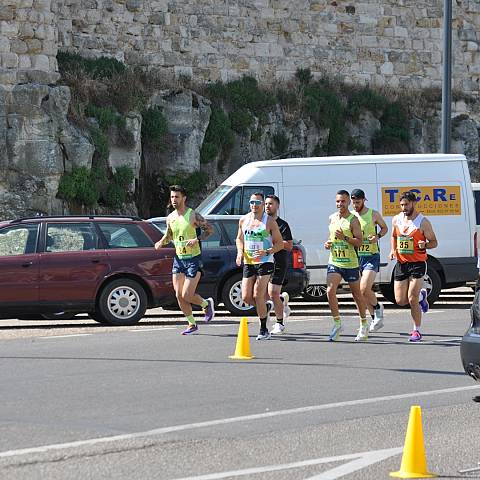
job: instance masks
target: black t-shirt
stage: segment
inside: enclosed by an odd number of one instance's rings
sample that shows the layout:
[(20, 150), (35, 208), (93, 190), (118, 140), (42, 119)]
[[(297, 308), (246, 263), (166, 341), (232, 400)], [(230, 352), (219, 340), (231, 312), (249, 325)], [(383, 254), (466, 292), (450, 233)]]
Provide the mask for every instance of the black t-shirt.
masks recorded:
[[(287, 222), (279, 217), (277, 217), (276, 221), (283, 239), (285, 241), (289, 241), (293, 240), (290, 228)], [(273, 255), (276, 263), (282, 264), (286, 264), (287, 260), (287, 250), (283, 249)]]

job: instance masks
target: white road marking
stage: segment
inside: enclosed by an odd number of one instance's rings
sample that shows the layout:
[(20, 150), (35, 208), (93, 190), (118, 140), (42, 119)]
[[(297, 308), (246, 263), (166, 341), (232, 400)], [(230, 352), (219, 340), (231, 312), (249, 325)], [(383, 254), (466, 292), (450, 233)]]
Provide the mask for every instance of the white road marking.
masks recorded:
[[(339, 462), (347, 460), (354, 460), (338, 468), (349, 467), (350, 471), (348, 473), (355, 471), (398, 454), (402, 452), (402, 447), (368, 452), (313, 459), (283, 464), (229, 471), (222, 472), (197, 476), (179, 478), (174, 480), (219, 480), (231, 477), (238, 477), (248, 475), (292, 469), (318, 465), (335, 462)], [(340, 476), (325, 477), (321, 476), (319, 477), (312, 477), (312, 479), (335, 479)], [(326, 474), (337, 469), (334, 469), (323, 473)]]
[(84, 333), (82, 334), (76, 334), (58, 335), (54, 335), (37, 337), (40, 339), (55, 339), (62, 338), (77, 337), (93, 335), (90, 333)]
[(235, 417), (231, 417), (188, 424), (183, 424), (165, 427), (144, 431), (90, 439), (12, 450), (0, 452), (0, 458), (12, 457), (23, 455), (38, 453), (44, 453), (50, 451), (102, 444), (118, 441), (157, 436), (177, 432), (250, 421), (282, 416), (307, 413), (336, 408), (370, 404), (380, 402), (390, 401), (454, 393), (479, 389), (480, 385), (470, 385), (472, 386), (457, 387), (435, 390), (368, 398), (325, 404), (315, 405), (282, 410), (272, 411)]
[(362, 469), (368, 466), (379, 462), (391, 457), (392, 456), (400, 454), (404, 448), (400, 447), (391, 449), (367, 452), (359, 458), (312, 477), (310, 477), (306, 480), (334, 480)]

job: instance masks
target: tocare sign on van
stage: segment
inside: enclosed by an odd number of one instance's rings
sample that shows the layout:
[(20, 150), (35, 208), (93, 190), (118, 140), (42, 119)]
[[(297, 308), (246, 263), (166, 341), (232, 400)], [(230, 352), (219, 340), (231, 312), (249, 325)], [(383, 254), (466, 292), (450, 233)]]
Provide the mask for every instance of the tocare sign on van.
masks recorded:
[(400, 212), (399, 199), (402, 193), (409, 191), (414, 192), (417, 196), (417, 210), (427, 216), (441, 216), (462, 215), (461, 204), (461, 193), (460, 186), (430, 186), (400, 187), (390, 186), (392, 187), (382, 187), (382, 212), (383, 216), (394, 216)]

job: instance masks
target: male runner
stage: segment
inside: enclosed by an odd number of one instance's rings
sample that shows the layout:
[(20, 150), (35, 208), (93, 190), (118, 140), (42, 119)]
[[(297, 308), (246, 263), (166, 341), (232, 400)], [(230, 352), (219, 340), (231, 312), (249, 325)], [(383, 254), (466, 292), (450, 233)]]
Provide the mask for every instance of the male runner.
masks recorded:
[(274, 195), (267, 195), (265, 201), (265, 211), (271, 218), (275, 220), (279, 228), (283, 241), (283, 249), (274, 254), (274, 271), (268, 285), (268, 292), (270, 299), (267, 303), (273, 302), (276, 318), (276, 322), (271, 332), (273, 334), (282, 334), (285, 329), (284, 321), (290, 314), (290, 308), (288, 305), (289, 297), (287, 292), (280, 293), (285, 280), (286, 275), (288, 258), (287, 251), (291, 251), (293, 247), (293, 240), (290, 228), (287, 222), (278, 216), (278, 211), (280, 204), (280, 200), (278, 196)]
[(348, 208), (350, 201), (350, 194), (345, 190), (339, 190), (336, 195), (336, 206), (338, 211), (329, 216), (329, 239), (324, 244), (325, 248), (330, 250), (330, 254), (327, 269), (327, 296), (334, 322), (329, 338), (330, 341), (336, 341), (343, 329), (341, 323), (337, 295), (337, 289), (342, 279), (348, 283), (354, 299), (356, 303), (360, 318), (360, 326), (355, 341), (366, 341), (368, 337), (368, 328), (366, 316), (366, 305), (360, 290), (360, 274), (357, 254), (355, 249), (362, 245), (363, 238), (359, 220)]
[[(356, 215), (360, 223), (363, 239), (362, 244), (357, 251), (359, 258), (359, 265), (361, 276), (360, 289), (372, 319), (369, 330), (371, 333), (380, 330), (383, 326), (384, 308), (382, 304), (378, 302), (377, 298), (372, 289), (376, 275), (380, 269), (380, 256), (378, 243), (379, 239), (387, 234), (388, 228), (380, 213), (370, 208), (365, 205), (366, 200), (364, 191), (360, 189), (354, 189), (351, 193), (352, 204)], [(377, 234), (377, 224), (381, 228)]]
[(428, 311), (427, 291), (423, 286), (424, 276), (427, 270), (427, 249), (437, 248), (438, 243), (430, 221), (415, 209), (417, 198), (414, 192), (403, 192), (400, 198), (401, 213), (393, 217), (392, 224), (391, 247), (389, 259), (398, 259), (394, 272), (394, 291), (397, 304), (401, 306), (409, 304), (414, 325), (414, 329), (410, 335), (409, 341), (414, 342), (421, 341), (422, 336), (419, 330), (421, 325), (422, 314)]
[[(213, 298), (204, 299), (195, 293), (201, 276), (201, 254), (200, 241), (209, 237), (213, 232), (211, 225), (197, 212), (187, 207), (186, 202), (187, 198), (185, 189), (178, 185), (171, 185), (170, 190), (170, 203), (174, 210), (166, 219), (167, 230), (162, 239), (154, 245), (158, 250), (173, 240), (175, 248), (175, 255), (172, 269), (173, 283), (179, 305), (188, 323), (188, 327), (182, 331), (182, 335), (194, 334), (199, 330), (192, 312), (192, 304), (200, 306), (206, 315), (204, 319), (207, 323), (212, 320), (215, 314)], [(196, 227), (202, 230), (201, 236), (197, 238)]]
[(239, 227), (236, 240), (237, 252), (236, 264), (240, 266), (243, 259), (244, 263), (242, 285), (242, 297), (245, 303), (256, 306), (257, 311), (260, 321), (260, 332), (256, 340), (268, 340), (270, 336), (267, 325), (269, 311), (266, 302), (266, 295), (268, 283), (274, 270), (274, 254), (283, 249), (282, 237), (276, 221), (264, 212), (264, 193), (253, 193), (249, 199), (250, 211), (239, 220)]

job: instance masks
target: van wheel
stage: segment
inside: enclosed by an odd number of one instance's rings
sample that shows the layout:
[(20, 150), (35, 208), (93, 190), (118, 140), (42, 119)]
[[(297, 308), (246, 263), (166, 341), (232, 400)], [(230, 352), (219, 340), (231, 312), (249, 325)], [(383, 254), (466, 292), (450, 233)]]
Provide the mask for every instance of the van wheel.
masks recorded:
[(241, 290), (242, 278), (242, 273), (236, 273), (226, 280), (223, 286), (221, 297), (224, 304), (228, 311), (237, 316), (248, 315), (255, 313), (255, 308), (243, 302)]
[[(430, 269), (427, 268), (427, 273), (424, 278), (424, 288), (426, 288), (428, 295), (428, 301), (430, 305), (433, 305), (438, 299), (440, 295), (442, 284), (441, 278), (438, 272), (433, 267)], [(394, 292), (393, 279), (390, 284), (380, 284), (380, 290), (385, 299), (392, 303), (396, 305), (395, 297)]]
[(114, 280), (106, 285), (102, 290), (98, 300), (98, 310), (95, 315), (99, 314), (103, 318), (104, 322), (113, 325), (132, 325), (137, 323), (144, 316), (147, 306), (147, 296), (143, 287), (136, 281), (127, 278)]
[(428, 293), (428, 301), (431, 306), (437, 301), (439, 297), (441, 292), (442, 284), (441, 278), (438, 272), (433, 268), (427, 268), (427, 273), (424, 278), (424, 286)]
[(327, 301), (327, 290), (325, 285), (315, 285), (311, 284), (313, 285), (308, 285), (302, 293), (302, 297), (308, 301), (318, 301), (316, 302), (323, 301), (321, 302)]

